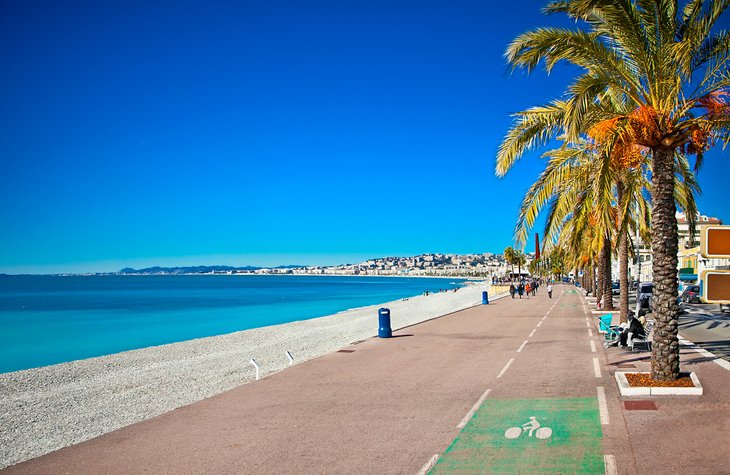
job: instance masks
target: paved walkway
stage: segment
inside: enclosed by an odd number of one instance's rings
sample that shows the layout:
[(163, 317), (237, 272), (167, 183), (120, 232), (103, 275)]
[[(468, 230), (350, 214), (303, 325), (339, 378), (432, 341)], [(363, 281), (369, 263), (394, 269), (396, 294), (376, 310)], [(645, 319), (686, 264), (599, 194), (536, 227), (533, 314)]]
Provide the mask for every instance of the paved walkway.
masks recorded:
[(572, 286), (557, 286), (551, 301), (543, 290), (531, 299), (502, 299), (395, 332), (393, 339), (373, 338), (189, 406), (7, 469), (9, 473), (416, 473), (614, 473), (730, 473), (730, 372), (688, 346), (683, 347), (683, 368), (696, 371), (705, 386), (705, 396), (653, 398), (657, 410), (628, 411), (616, 388), (612, 373), (618, 366), (646, 367), (650, 355), (603, 348), (593, 317), (586, 314), (584, 300)]

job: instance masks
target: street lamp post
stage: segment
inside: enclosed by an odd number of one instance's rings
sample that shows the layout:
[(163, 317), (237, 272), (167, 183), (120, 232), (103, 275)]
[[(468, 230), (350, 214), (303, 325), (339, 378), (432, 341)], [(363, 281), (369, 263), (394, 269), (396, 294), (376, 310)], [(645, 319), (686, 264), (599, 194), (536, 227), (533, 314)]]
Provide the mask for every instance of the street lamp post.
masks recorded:
[(640, 303), (639, 298), (641, 290), (641, 270), (640, 249), (641, 245), (640, 240), (640, 236), (638, 218), (638, 202), (637, 205), (637, 210), (636, 233), (636, 239), (635, 237), (636, 246), (637, 275), (636, 302), (636, 312), (637, 318), (639, 313)]

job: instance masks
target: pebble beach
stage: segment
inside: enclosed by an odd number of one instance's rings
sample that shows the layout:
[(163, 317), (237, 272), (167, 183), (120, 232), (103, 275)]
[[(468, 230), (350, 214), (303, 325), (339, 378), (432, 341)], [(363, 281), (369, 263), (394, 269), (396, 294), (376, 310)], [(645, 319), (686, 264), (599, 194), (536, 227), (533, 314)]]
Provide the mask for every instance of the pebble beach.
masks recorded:
[(0, 469), (153, 417), (255, 380), (255, 368), (249, 363), (252, 358), (259, 364), (261, 378), (289, 367), (288, 350), (293, 357), (295, 364), (330, 353), (350, 344), (376, 335), (378, 325), (377, 308), (384, 306), (391, 310), (391, 325), (394, 330), (480, 304), (483, 290), (488, 290), (488, 283), (478, 283), (453, 291), (415, 297), (346, 311), (323, 317), (125, 352), (39, 368), (0, 374)]

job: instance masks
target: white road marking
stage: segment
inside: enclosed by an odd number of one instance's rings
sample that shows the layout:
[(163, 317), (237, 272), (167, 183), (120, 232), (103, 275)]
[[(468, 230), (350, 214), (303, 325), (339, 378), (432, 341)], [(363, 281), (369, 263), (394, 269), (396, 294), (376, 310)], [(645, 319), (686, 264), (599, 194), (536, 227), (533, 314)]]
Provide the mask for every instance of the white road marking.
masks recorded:
[(518, 349), (517, 351), (518, 353), (522, 351), (522, 350), (528, 342), (529, 341), (525, 340)]
[(547, 317), (549, 315), (545, 315), (542, 319), (544, 321)]
[(439, 458), (439, 454), (435, 454), (420, 470), (417, 475), (426, 475), (435, 464)]
[(591, 351), (595, 353), (596, 352), (596, 348), (595, 343), (593, 340), (590, 340)]
[(606, 400), (605, 390), (603, 386), (597, 386), (597, 397), (599, 405), (599, 409), (600, 419), (602, 425), (609, 425), (610, 423), (609, 415)]
[(487, 397), (491, 390), (492, 389), (487, 389), (481, 396), (478, 400), (457, 426), (458, 429), (463, 429), (467, 424), (474, 414), (479, 408)]
[(591, 330), (589, 327), (588, 332), (589, 337), (593, 337), (593, 335), (592, 328)]
[(510, 359), (497, 376), (497, 379), (501, 378), (503, 375), (507, 370), (514, 360), (514, 358), (513, 358), (511, 359)]
[(618, 474), (616, 466), (615, 459), (613, 455), (604, 455), (605, 475), (616, 475)]
[(594, 373), (596, 378), (601, 378), (602, 375), (601, 374), (600, 366), (598, 358), (593, 358)]
[(590, 324), (589, 321), (586, 321), (586, 325), (589, 329), (590, 328)]
[(706, 350), (700, 347), (694, 343), (680, 336), (678, 339), (680, 344), (687, 346), (697, 352), (701, 355), (707, 358), (713, 358), (714, 362), (725, 369), (730, 371), (730, 362), (729, 362)]
[(536, 328), (535, 330), (534, 328), (528, 337), (529, 338), (531, 338), (534, 334), (536, 332)]

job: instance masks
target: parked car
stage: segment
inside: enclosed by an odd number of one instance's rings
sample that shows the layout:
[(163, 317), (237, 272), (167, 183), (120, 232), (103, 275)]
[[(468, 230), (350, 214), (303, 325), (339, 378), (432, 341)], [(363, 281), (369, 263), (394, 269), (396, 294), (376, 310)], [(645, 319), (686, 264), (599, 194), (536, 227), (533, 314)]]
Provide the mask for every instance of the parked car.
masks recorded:
[(620, 295), (620, 282), (612, 282), (612, 294), (615, 295)]
[(701, 303), (700, 293), (700, 289), (699, 285), (690, 285), (684, 290), (681, 296), (681, 300), (686, 303)]

